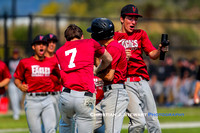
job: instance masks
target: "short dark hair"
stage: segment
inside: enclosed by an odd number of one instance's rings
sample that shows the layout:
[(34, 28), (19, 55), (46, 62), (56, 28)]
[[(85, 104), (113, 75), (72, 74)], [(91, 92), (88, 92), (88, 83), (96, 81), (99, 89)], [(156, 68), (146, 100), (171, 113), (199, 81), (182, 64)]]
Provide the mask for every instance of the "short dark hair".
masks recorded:
[(74, 24), (70, 24), (65, 31), (64, 34), (67, 41), (70, 41), (75, 38), (81, 39), (81, 38), (83, 34), (83, 32), (81, 28)]

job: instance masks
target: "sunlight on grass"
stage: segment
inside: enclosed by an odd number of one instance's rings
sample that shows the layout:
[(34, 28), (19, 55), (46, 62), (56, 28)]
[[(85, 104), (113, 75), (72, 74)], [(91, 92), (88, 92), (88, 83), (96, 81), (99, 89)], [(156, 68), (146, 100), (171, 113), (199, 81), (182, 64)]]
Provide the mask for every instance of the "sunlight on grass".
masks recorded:
[[(200, 108), (198, 107), (190, 107), (172, 108), (162, 107), (158, 107), (158, 113), (182, 113), (185, 115), (183, 116), (160, 116), (159, 119), (160, 123), (179, 122), (190, 122), (199, 121), (200, 123)], [(11, 114), (1, 115), (0, 116), (0, 129), (14, 129), (18, 128), (24, 129), (28, 129), (28, 127), (25, 114), (23, 113), (20, 118), (20, 120), (14, 121)], [(162, 129), (162, 133), (199, 133), (200, 129), (200, 128), (185, 128), (181, 129)], [(126, 125), (127, 125), (129, 121), (128, 117), (125, 117), (124, 120), (123, 124)], [(128, 129), (122, 129), (121, 133), (128, 133)], [(27, 133), (23, 131), (21, 132), (16, 132), (19, 133)], [(147, 133), (147, 130), (145, 130), (145, 133)], [(28, 131), (26, 132), (28, 133)]]

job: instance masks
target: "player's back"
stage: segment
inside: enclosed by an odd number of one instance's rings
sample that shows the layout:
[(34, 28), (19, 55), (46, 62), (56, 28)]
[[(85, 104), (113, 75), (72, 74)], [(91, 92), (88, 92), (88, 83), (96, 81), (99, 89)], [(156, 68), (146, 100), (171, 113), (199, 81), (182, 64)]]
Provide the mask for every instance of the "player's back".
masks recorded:
[(62, 82), (63, 86), (64, 86), (71, 89), (81, 91), (88, 91), (93, 92), (95, 91), (94, 87), (93, 78), (93, 70), (94, 58), (95, 54), (98, 58), (98, 52), (96, 52), (100, 46), (97, 42), (92, 39), (82, 39), (84, 40), (68, 41), (61, 47), (61, 48), (57, 50), (56, 55), (58, 59), (61, 69), (61, 74)]

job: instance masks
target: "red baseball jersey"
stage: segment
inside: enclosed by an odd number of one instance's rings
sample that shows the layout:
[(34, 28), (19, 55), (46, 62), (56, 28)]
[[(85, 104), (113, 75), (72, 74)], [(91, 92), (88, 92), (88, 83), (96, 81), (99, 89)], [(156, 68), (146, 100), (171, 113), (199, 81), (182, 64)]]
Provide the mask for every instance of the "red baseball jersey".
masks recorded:
[[(60, 77), (57, 77), (61, 75), (55, 75), (51, 74), (50, 76), (52, 80), (54, 83), (53, 91), (52, 89), (51, 92), (62, 91), (62, 86), (60, 81)], [(57, 64), (59, 64), (57, 59), (55, 54), (54, 56), (49, 58), (51, 61)]]
[(92, 93), (96, 92), (95, 91), (95, 88), (93, 78), (94, 78), (93, 71), (94, 60), (94, 56), (99, 57), (104, 54), (105, 48), (100, 45), (99, 43), (92, 39), (82, 39), (84, 40), (68, 41), (62, 46), (62, 47), (57, 50), (56, 55), (58, 59), (61, 69), (61, 73), (62, 85), (67, 88), (78, 91), (88, 91)]
[(111, 81), (104, 81), (104, 85), (112, 84), (123, 83), (125, 82), (127, 70), (127, 61), (126, 57), (125, 48), (116, 41), (114, 41), (110, 42), (106, 47), (106, 50), (110, 53), (113, 59), (113, 61), (112, 61), (110, 66), (107, 68), (112, 69), (116, 70), (115, 71), (114, 75), (114, 79)]
[[(11, 79), (11, 75), (7, 66), (4, 62), (0, 60), (0, 82), (7, 78)], [(0, 87), (0, 94), (4, 94), (5, 92), (5, 88), (4, 87)]]
[(147, 33), (143, 30), (139, 29), (135, 29), (137, 30), (134, 30), (133, 34), (129, 35), (125, 33), (115, 32), (114, 39), (116, 40), (126, 48), (130, 48), (131, 50), (131, 56), (128, 62), (128, 68), (127, 77), (136, 76), (140, 76), (148, 80), (149, 80), (149, 76), (147, 71), (147, 67), (144, 61), (143, 60), (143, 55), (142, 57), (143, 51), (144, 51), (147, 56), (151, 51), (156, 50), (156, 49), (152, 44), (148, 37)]
[(21, 60), (20, 61), (18, 65), (14, 74), (14, 76), (15, 78), (25, 82), (28, 86), (29, 87), (27, 92), (48, 92), (52, 90), (54, 86), (54, 84), (51, 78), (51, 74), (60, 76), (60, 72), (58, 66), (58, 64), (54, 62), (49, 58), (46, 58), (45, 56), (44, 60), (40, 61), (41, 60), (37, 60), (32, 56), (33, 57), (23, 59)]

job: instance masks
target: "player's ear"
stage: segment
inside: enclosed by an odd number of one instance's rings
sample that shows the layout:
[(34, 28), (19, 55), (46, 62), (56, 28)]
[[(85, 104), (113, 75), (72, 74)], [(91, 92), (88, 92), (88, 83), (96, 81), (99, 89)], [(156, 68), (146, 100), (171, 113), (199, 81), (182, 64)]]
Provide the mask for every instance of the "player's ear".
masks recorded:
[(82, 34), (81, 39), (84, 39), (84, 36)]
[(32, 49), (35, 50), (35, 45), (32, 45)]
[(124, 23), (124, 19), (121, 15), (120, 20), (122, 25)]

